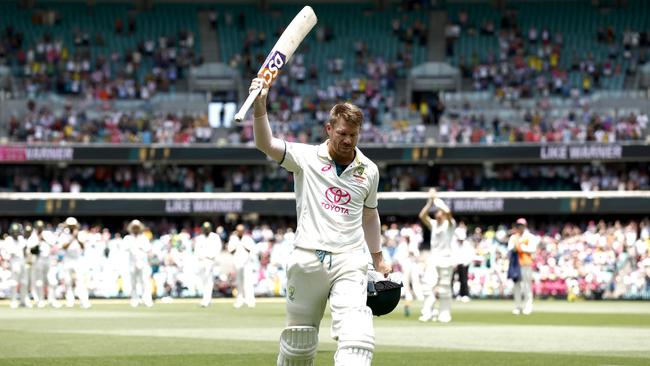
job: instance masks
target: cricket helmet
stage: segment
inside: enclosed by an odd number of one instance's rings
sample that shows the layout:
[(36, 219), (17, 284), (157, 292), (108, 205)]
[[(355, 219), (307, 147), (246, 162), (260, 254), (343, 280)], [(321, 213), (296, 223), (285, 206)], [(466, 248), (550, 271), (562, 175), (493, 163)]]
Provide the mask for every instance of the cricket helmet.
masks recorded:
[(16, 223), (12, 223), (9, 228), (9, 233), (11, 234), (15, 234), (19, 235), (22, 229), (20, 224)]
[(127, 231), (132, 234), (135, 230), (137, 228), (141, 231), (144, 227), (143, 223), (139, 220), (135, 219), (129, 223), (127, 227)]
[(68, 217), (65, 221), (65, 226), (70, 227), (79, 227), (79, 223), (76, 218), (72, 217)]
[(402, 284), (386, 279), (387, 280), (374, 281), (369, 279), (368, 282), (367, 305), (372, 311), (373, 315), (378, 316), (387, 314), (393, 311), (398, 304), (401, 297), (401, 292)]

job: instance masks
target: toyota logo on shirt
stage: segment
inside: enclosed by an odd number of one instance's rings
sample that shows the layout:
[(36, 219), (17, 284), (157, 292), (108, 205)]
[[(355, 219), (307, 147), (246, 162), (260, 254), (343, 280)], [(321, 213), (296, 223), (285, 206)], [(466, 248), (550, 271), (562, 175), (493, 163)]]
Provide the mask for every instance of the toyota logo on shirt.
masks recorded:
[(337, 205), (346, 205), (350, 202), (351, 198), (350, 193), (343, 189), (338, 187), (330, 187), (326, 190), (325, 195), (326, 199), (331, 203)]

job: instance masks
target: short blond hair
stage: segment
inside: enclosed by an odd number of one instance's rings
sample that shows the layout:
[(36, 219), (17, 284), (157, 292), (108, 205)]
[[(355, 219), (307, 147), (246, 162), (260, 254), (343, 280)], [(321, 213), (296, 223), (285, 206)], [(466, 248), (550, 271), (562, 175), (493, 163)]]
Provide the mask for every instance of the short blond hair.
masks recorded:
[(350, 103), (338, 103), (331, 109), (329, 122), (333, 127), (340, 118), (354, 125), (359, 128), (362, 126), (363, 120), (363, 114), (361, 110), (356, 106)]

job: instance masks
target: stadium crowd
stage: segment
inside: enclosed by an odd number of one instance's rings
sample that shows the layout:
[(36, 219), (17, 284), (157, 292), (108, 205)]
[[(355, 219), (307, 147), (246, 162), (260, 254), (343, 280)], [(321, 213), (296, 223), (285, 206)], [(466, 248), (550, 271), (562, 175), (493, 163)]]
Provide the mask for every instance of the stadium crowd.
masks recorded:
[[(72, 34), (55, 34), (46, 31), (43, 36), (32, 43), (28, 43), (24, 34), (19, 31), (11, 24), (7, 24), (0, 35), (0, 60), (17, 72), (18, 87), (29, 97), (35, 97), (50, 92), (62, 95), (76, 96), (85, 99), (107, 100), (116, 99), (148, 99), (158, 92), (170, 92), (177, 81), (184, 78), (189, 67), (199, 65), (203, 62), (201, 54), (196, 54), (194, 47), (195, 38), (192, 32), (184, 30), (171, 34), (165, 34), (141, 40), (134, 49), (112, 50), (106, 47), (106, 35), (99, 32), (95, 34), (76, 28)], [(129, 23), (129, 32), (122, 32), (122, 27), (116, 26), (115, 33), (122, 37), (132, 37), (137, 30), (137, 25), (133, 17)], [(73, 39), (73, 44), (66, 44), (63, 39)]]
[(80, 143), (182, 143), (205, 142), (211, 141), (213, 130), (210, 128), (206, 114), (189, 115), (161, 114), (150, 114), (143, 111), (132, 113), (113, 111), (93, 113), (89, 113), (81, 107), (76, 111), (69, 103), (63, 110), (55, 111), (45, 105), (38, 106), (35, 102), (29, 100), (26, 115), (19, 117), (15, 115), (10, 117), (8, 124), (8, 136), (11, 141), (34, 143), (44, 142), (55, 143), (73, 142)]
[[(44, 143), (160, 143), (171, 144), (208, 143), (253, 144), (252, 126), (248, 125), (236, 126), (230, 129), (227, 135), (218, 140), (205, 112), (198, 112), (194, 114), (149, 112), (142, 110), (135, 112), (128, 112), (115, 110), (101, 111), (89, 111), (82, 105), (76, 109), (68, 103), (62, 110), (54, 110), (46, 105), (39, 105), (33, 101), (29, 101), (26, 112), (22, 115), (11, 114), (7, 123), (7, 138), (13, 142)], [(363, 141), (369, 143), (423, 143), (425, 138), (424, 126), (408, 122), (408, 111), (403, 108), (390, 112), (396, 118), (386, 125), (365, 124), (362, 133)], [(298, 120), (287, 121), (280, 119), (274, 121), (274, 128), (279, 136), (289, 141), (312, 142), (319, 141), (324, 133), (322, 124), (309, 123), (305, 126)], [(328, 112), (323, 109), (317, 113), (318, 118), (326, 118)]]
[[(53, 110), (47, 106), (29, 100), (26, 111), (23, 115), (11, 114), (7, 123), (9, 141), (35, 143), (161, 143), (172, 144), (220, 142), (234, 144), (251, 144), (253, 140), (252, 125), (233, 126), (226, 135), (218, 139), (204, 112), (185, 114), (137, 111), (127, 112), (114, 110), (102, 111), (88, 111), (81, 106), (74, 108), (69, 103), (61, 110)], [(650, 138), (647, 113), (616, 116), (585, 110), (579, 113), (570, 112), (561, 117), (552, 117), (543, 109), (526, 112), (520, 120), (500, 117), (489, 119), (480, 114), (450, 112), (443, 115), (435, 129), (437, 142), (454, 144), (489, 144), (518, 142), (543, 143), (596, 142), (609, 143), (625, 141), (643, 141)], [(420, 122), (422, 115), (414, 105), (409, 108), (403, 107), (390, 109), (384, 113), (380, 124), (365, 123), (359, 140), (363, 143), (423, 143), (428, 141), (425, 125)], [(273, 120), (273, 127), (279, 137), (292, 141), (312, 143), (319, 141), (324, 134), (322, 124), (327, 118), (329, 101), (312, 114), (314, 118), (308, 122), (289, 112), (283, 117)], [(271, 109), (280, 113), (283, 107), (275, 106)]]
[[(638, 66), (648, 62), (650, 39), (649, 33), (644, 29), (627, 29), (617, 32), (612, 25), (603, 24), (590, 39), (579, 33), (568, 34), (552, 29), (549, 25), (538, 22), (526, 28), (522, 28), (519, 10), (509, 9), (501, 13), (500, 20), (487, 16), (483, 19), (473, 18), (468, 10), (461, 10), (454, 15), (446, 29), (447, 49), (447, 56), (452, 57), (458, 52), (457, 62), (463, 76), (471, 81), (475, 90), (492, 90), (497, 98), (507, 100), (553, 95), (568, 97), (589, 93), (605, 86), (604, 79), (636, 74)], [(478, 38), (483, 42), (497, 46), (484, 53), (474, 51), (470, 53), (462, 53), (455, 45), (461, 37), (473, 39)], [(571, 46), (576, 42), (568, 42), (567, 37), (581, 37), (607, 48), (606, 55), (593, 52), (582, 53)]]
[[(534, 257), (534, 291), (537, 296), (574, 299), (579, 298), (650, 298), (650, 218), (625, 222), (590, 221), (584, 224), (562, 223), (541, 225), (531, 231), (542, 238)], [(145, 227), (143, 233), (152, 242), (152, 251), (148, 258), (152, 271), (152, 286), (155, 297), (169, 301), (175, 297), (198, 296), (201, 292), (197, 273), (198, 259), (195, 254), (196, 238), (201, 232), (202, 225), (187, 223), (179, 227), (173, 222), (158, 220)], [(507, 244), (510, 231), (509, 225), (480, 226), (468, 226), (460, 222), (455, 232), (454, 255), (457, 263), (469, 265), (469, 293), (476, 298), (509, 296), (512, 292), (512, 283), (506, 277), (508, 262)], [(79, 236), (85, 243), (82, 257), (87, 271), (85, 280), (89, 293), (95, 297), (109, 297), (124, 296), (130, 293), (129, 268), (129, 245), (123, 238), (126, 230), (112, 230), (93, 223), (81, 226)], [(286, 278), (283, 260), (291, 249), (294, 236), (293, 229), (282, 222), (249, 226), (247, 233), (256, 242), (249, 259), (252, 263), (255, 293), (260, 296), (281, 296)], [(415, 298), (422, 299), (422, 276), (425, 269), (428, 245), (423, 241), (426, 234), (418, 223), (395, 223), (383, 224), (382, 233), (384, 257), (391, 261), (395, 271), (409, 276), (411, 284), (405, 291), (412, 291)], [(14, 258), (21, 253), (11, 249), (12, 237), (18, 242), (35, 234), (30, 221), (10, 226), (9, 233), (4, 232), (0, 263), (0, 296), (6, 298), (15, 284), (12, 273)], [(213, 289), (218, 296), (231, 296), (235, 276), (232, 257), (226, 250), (219, 254), (213, 275), (216, 280)], [(55, 245), (52, 251), (56, 296), (61, 299), (64, 292), (62, 275), (66, 252)], [(235, 231), (227, 224), (214, 230), (226, 247)], [(67, 235), (65, 225), (55, 222), (44, 224), (45, 231), (55, 236)], [(25, 250), (26, 264), (31, 264), (30, 251)]]
[[(491, 170), (487, 170), (481, 167), (471, 166), (460, 167), (454, 166), (441, 166), (438, 183), (442, 189), (453, 191), (473, 190), (499, 190), (499, 184), (507, 184), (515, 181), (518, 188), (526, 190), (566, 190), (599, 191), (615, 190), (622, 191), (650, 189), (649, 168), (647, 164), (641, 163), (637, 165), (530, 165), (497, 165)], [(428, 182), (424, 182), (424, 186), (432, 185)]]
[(644, 141), (650, 137), (650, 132), (648, 128), (648, 115), (644, 113), (621, 116), (617, 116), (585, 110), (578, 113), (569, 112), (559, 118), (549, 115), (547, 107), (533, 111), (527, 111), (521, 121), (511, 120), (496, 117), (488, 119), (479, 114), (465, 114), (461, 115), (450, 113), (445, 115), (441, 118), (438, 130), (439, 142), (454, 144), (485, 144), (518, 142), (539, 143), (556, 143), (587, 142), (610, 143), (625, 141)]
[[(7, 166), (0, 174), (0, 191), (19, 192), (168, 192), (287, 192), (293, 191), (293, 176), (272, 164), (252, 166), (192, 166), (158, 165), (147, 167), (138, 165), (128, 166), (69, 166), (65, 168), (29, 166)], [(444, 191), (511, 191), (515, 190), (534, 191), (560, 190), (587, 191), (629, 191), (650, 189), (650, 167), (645, 163), (599, 165), (583, 164), (559, 165), (535, 164), (502, 164), (488, 168), (477, 165), (444, 165), (433, 167), (422, 165), (390, 165), (383, 169), (380, 176), (379, 190), (389, 192), (421, 191), (423, 187), (438, 186)]]

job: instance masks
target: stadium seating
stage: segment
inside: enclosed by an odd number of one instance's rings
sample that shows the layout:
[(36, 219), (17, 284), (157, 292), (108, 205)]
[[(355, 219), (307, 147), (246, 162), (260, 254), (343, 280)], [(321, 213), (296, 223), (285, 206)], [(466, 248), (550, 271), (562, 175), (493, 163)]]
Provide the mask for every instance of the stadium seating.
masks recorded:
[[(75, 46), (74, 37), (77, 31), (88, 33), (90, 40), (90, 49), (93, 63), (99, 54), (107, 56), (114, 52), (124, 56), (125, 52), (136, 50), (138, 43), (147, 40), (157, 41), (160, 36), (175, 36), (181, 31), (193, 32), (194, 38), (194, 49), (197, 54), (201, 51), (197, 20), (198, 4), (172, 4), (166, 3), (156, 4), (151, 10), (136, 12), (131, 5), (124, 3), (100, 3), (89, 6), (84, 2), (39, 2), (37, 8), (55, 11), (60, 16), (60, 21), (54, 25), (34, 25), (33, 20), (33, 12), (19, 7), (16, 2), (3, 3), (3, 10), (0, 14), (0, 24), (13, 26), (14, 30), (24, 35), (23, 49), (35, 46), (46, 35), (50, 35), (53, 40), (61, 40), (72, 56), (79, 48)], [(143, 81), (147, 70), (151, 70), (152, 60), (143, 57), (142, 67), (139, 71), (138, 80)], [(129, 34), (127, 26), (130, 17), (134, 17), (137, 29), (133, 36)], [(122, 34), (116, 34), (114, 28), (117, 17), (122, 20), (124, 27)], [(104, 45), (96, 45), (95, 38), (99, 34), (104, 38)], [(23, 71), (13, 63), (15, 75), (20, 75)]]
[[(528, 30), (534, 26), (539, 32), (546, 27), (551, 33), (551, 38), (557, 31), (563, 35), (562, 55), (559, 61), (559, 68), (569, 71), (574, 57), (582, 59), (589, 54), (593, 54), (595, 62), (600, 63), (609, 58), (609, 45), (597, 41), (597, 29), (611, 26), (617, 38), (618, 51), (613, 64), (620, 64), (621, 70), (610, 77), (601, 77), (601, 89), (620, 90), (624, 85), (625, 74), (630, 61), (624, 60), (620, 38), (627, 28), (639, 31), (647, 29), (650, 23), (646, 15), (650, 10), (650, 3), (639, 0), (630, 0), (627, 7), (620, 9), (601, 10), (593, 6), (589, 2), (572, 1), (516, 2), (507, 6), (512, 9), (516, 10), (519, 27), (526, 42), (526, 54), (533, 54), (538, 48), (527, 41)], [(466, 11), (471, 25), (477, 29), (477, 35), (470, 35), (464, 30), (455, 45), (455, 54), (448, 60), (458, 66), (461, 56), (470, 61), (475, 54), (480, 61), (485, 61), (491, 53), (494, 57), (498, 48), (498, 39), (496, 35), (481, 35), (478, 29), (482, 22), (489, 20), (493, 22), (498, 33), (502, 13), (488, 4), (482, 3), (461, 4), (457, 3), (449, 3), (448, 8), (450, 15), (454, 21), (460, 11)], [(582, 88), (582, 76), (580, 72), (570, 70), (569, 75), (570, 86), (578, 88)]]
[[(329, 42), (317, 42), (315, 32), (310, 33), (298, 52), (304, 52), (305, 65), (315, 65), (319, 71), (319, 85), (322, 89), (333, 84), (338, 79), (347, 79), (360, 76), (355, 71), (354, 46), (355, 42), (362, 41), (366, 43), (371, 54), (376, 57), (381, 57), (390, 62), (396, 60), (397, 52), (401, 49), (398, 38), (392, 33), (391, 26), (392, 19), (401, 14), (396, 12), (396, 6), (390, 6), (384, 11), (370, 11), (367, 16), (364, 11), (368, 10), (369, 4), (341, 4), (314, 5), (313, 7), (318, 17), (318, 27), (332, 27), (334, 38)], [(294, 5), (274, 5), (271, 14), (261, 17), (257, 8), (246, 5), (228, 5), (214, 6), (222, 18), (228, 13), (232, 15), (236, 25), (239, 14), (243, 14), (246, 22), (245, 28), (222, 26), (218, 27), (222, 61), (228, 63), (236, 54), (241, 53), (247, 31), (265, 32), (267, 38), (266, 44), (250, 48), (252, 53), (266, 55), (273, 46), (276, 32), (287, 25), (302, 6)], [(345, 65), (342, 75), (336, 76), (325, 74), (327, 58), (343, 57)], [(413, 65), (424, 62), (426, 50), (416, 42), (413, 47)], [(413, 23), (416, 19), (426, 23), (427, 12), (409, 12), (402, 14), (407, 18), (406, 23)], [(304, 86), (299, 92), (309, 91), (310, 87)]]

